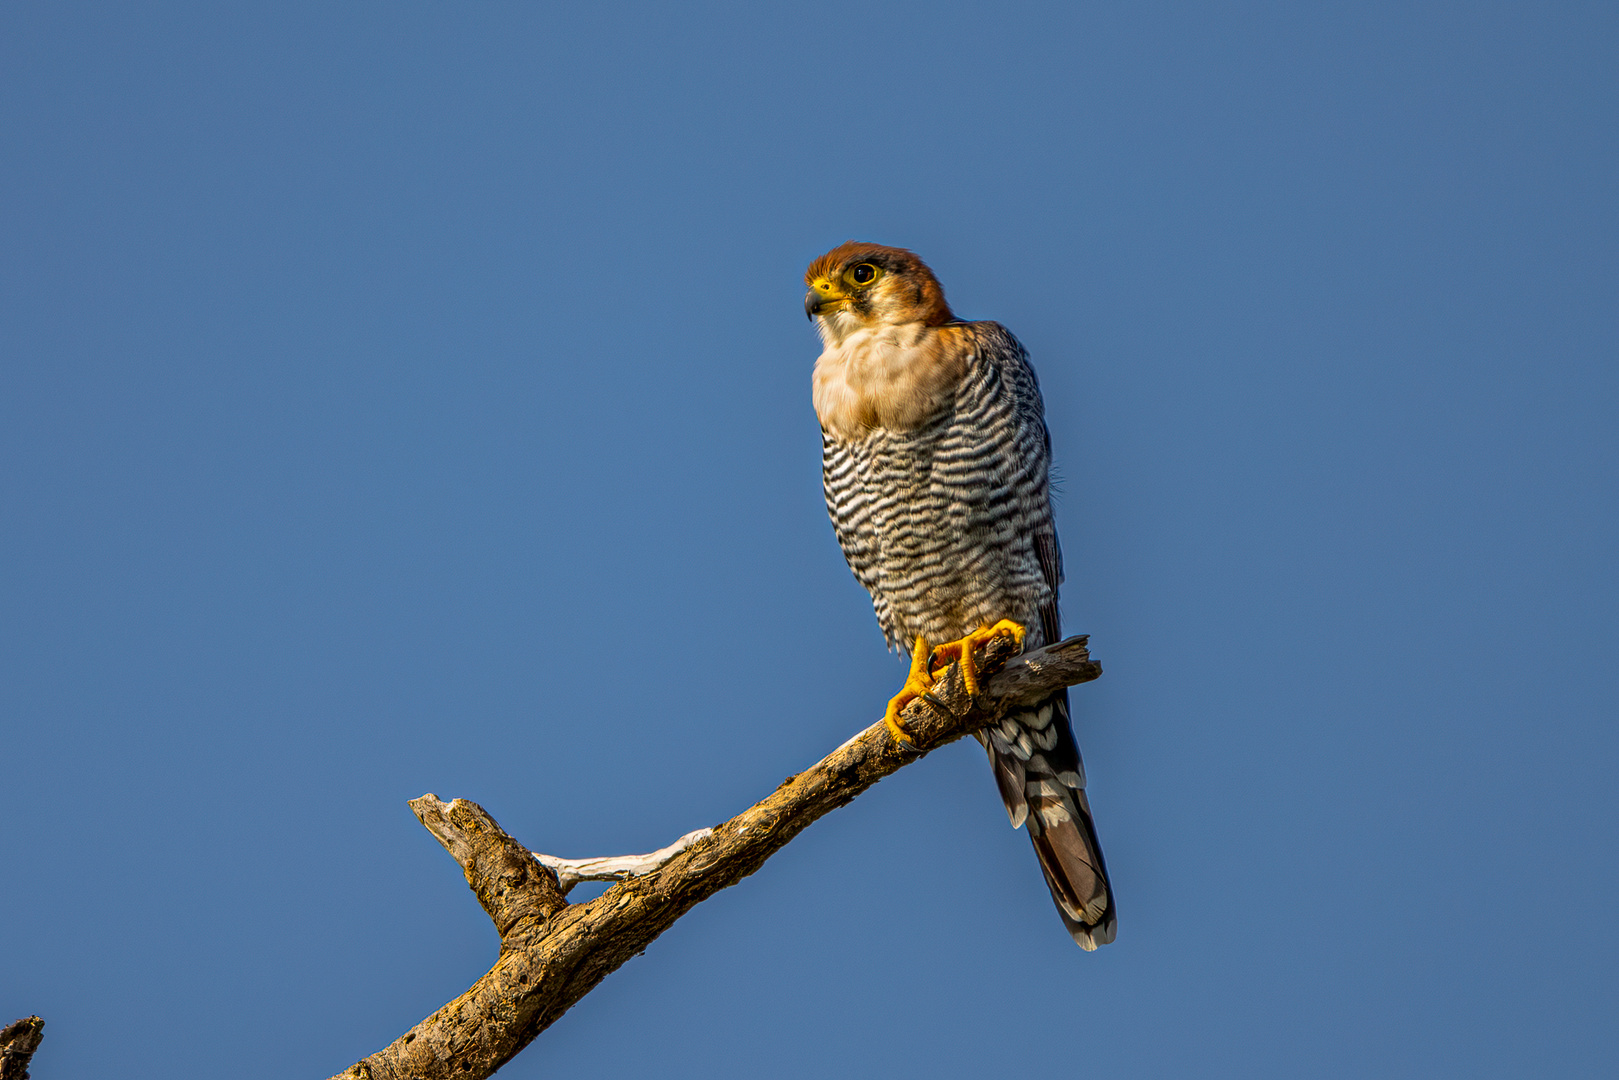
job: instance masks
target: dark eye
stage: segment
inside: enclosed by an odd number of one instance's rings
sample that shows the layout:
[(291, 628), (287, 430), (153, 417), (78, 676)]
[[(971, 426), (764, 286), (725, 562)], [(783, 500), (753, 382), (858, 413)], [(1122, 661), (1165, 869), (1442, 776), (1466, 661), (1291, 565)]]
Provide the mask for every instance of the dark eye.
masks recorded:
[(868, 284), (877, 278), (878, 271), (872, 264), (862, 263), (854, 267), (850, 272), (850, 278), (854, 283), (862, 285)]

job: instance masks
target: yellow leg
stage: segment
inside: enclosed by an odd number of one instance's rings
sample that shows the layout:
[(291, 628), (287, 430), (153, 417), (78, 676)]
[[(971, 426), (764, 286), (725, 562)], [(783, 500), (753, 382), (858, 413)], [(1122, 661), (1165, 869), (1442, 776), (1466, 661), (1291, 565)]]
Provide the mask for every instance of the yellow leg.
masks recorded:
[(1012, 621), (1003, 619), (991, 626), (982, 628), (957, 641), (939, 645), (932, 651), (931, 666), (937, 667), (953, 659), (959, 661), (963, 679), (963, 685), (968, 694), (976, 696), (979, 689), (976, 664), (973, 654), (974, 648), (999, 636), (1012, 636), (1021, 648), (1026, 634), (1024, 627)]
[(884, 720), (895, 741), (908, 746), (915, 746), (914, 741), (899, 721), (899, 714), (909, 703), (921, 697), (933, 687), (933, 680), (929, 672), (930, 652), (922, 636), (918, 636), (914, 644), (910, 670), (905, 683), (900, 692), (892, 698), (888, 704)]

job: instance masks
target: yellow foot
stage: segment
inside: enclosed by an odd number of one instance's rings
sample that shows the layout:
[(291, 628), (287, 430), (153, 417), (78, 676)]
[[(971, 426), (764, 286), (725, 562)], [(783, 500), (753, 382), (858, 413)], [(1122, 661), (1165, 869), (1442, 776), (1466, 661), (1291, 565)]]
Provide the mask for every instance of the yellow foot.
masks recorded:
[(899, 720), (900, 713), (910, 703), (926, 694), (935, 685), (929, 670), (930, 652), (923, 638), (918, 636), (914, 644), (910, 670), (905, 683), (900, 692), (892, 698), (888, 704), (884, 720), (895, 741), (907, 746), (915, 746), (914, 741)]
[(973, 654), (974, 648), (999, 636), (1011, 636), (1021, 648), (1026, 634), (1024, 627), (1012, 621), (1003, 619), (992, 626), (982, 628), (957, 641), (939, 645), (932, 652), (931, 665), (934, 669), (954, 659), (960, 662), (964, 688), (969, 695), (976, 696), (979, 690), (976, 663)]

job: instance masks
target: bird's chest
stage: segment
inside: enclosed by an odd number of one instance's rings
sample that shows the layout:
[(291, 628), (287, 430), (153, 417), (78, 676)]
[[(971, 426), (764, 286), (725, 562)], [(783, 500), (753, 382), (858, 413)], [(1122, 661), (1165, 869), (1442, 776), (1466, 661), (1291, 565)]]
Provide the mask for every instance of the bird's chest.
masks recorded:
[(860, 441), (873, 432), (912, 433), (936, 420), (950, 406), (972, 359), (970, 345), (961, 334), (933, 328), (905, 325), (858, 331), (827, 347), (817, 361), (813, 376), (813, 402), (822, 427), (841, 440)]
[(924, 534), (942, 542), (959, 530), (964, 508), (944, 473), (952, 425), (948, 416), (910, 432), (876, 431), (852, 447), (851, 457), (856, 485), (880, 549), (889, 556), (902, 555), (911, 539)]
[(989, 536), (970, 492), (951, 480), (953, 424), (941, 421), (910, 433), (880, 433), (867, 438), (852, 455), (857, 493), (851, 516), (869, 545), (857, 558), (865, 563), (864, 573), (877, 604), (880, 621), (892, 641), (904, 647), (919, 633), (930, 641), (952, 640), (985, 621), (993, 622), (1006, 605), (998, 602), (1003, 559), (989, 557)]

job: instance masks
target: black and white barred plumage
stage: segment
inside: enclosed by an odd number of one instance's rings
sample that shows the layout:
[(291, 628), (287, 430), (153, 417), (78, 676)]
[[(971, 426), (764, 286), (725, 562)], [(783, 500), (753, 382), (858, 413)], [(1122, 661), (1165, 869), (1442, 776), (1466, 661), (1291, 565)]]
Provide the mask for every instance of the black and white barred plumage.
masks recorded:
[[(876, 427), (861, 438), (846, 441), (827, 431), (823, 439), (823, 478), (827, 506), (842, 550), (858, 580), (872, 594), (878, 620), (891, 646), (907, 653), (917, 635), (932, 643), (951, 641), (1006, 617), (1022, 624), (1035, 636), (1041, 610), (1054, 605), (1061, 569), (1049, 496), (1049, 446), (1037, 383), (1021, 345), (998, 323), (965, 326), (972, 346), (966, 376), (958, 385), (953, 405), (932, 422), (909, 432)], [(1051, 551), (1051, 573), (1042, 565), (1040, 548)], [(1051, 642), (1030, 639), (1029, 648)]]
[[(931, 645), (953, 641), (1007, 618), (1027, 628), (1026, 649), (1061, 640), (1057, 597), (1063, 566), (1051, 508), (1050, 447), (1037, 380), (1022, 345), (1000, 324), (951, 322), (942, 326), (967, 355), (963, 373), (929, 420), (909, 427), (876, 425), (842, 433), (823, 422), (823, 473), (826, 502), (840, 545), (859, 582), (870, 592), (878, 621), (891, 646), (907, 653), (918, 636)], [(1085, 791), (1085, 775), (1064, 692), (980, 734), (1014, 828), (1026, 824), (1058, 910), (1075, 941), (1088, 950), (1115, 939), (1116, 911)]]

